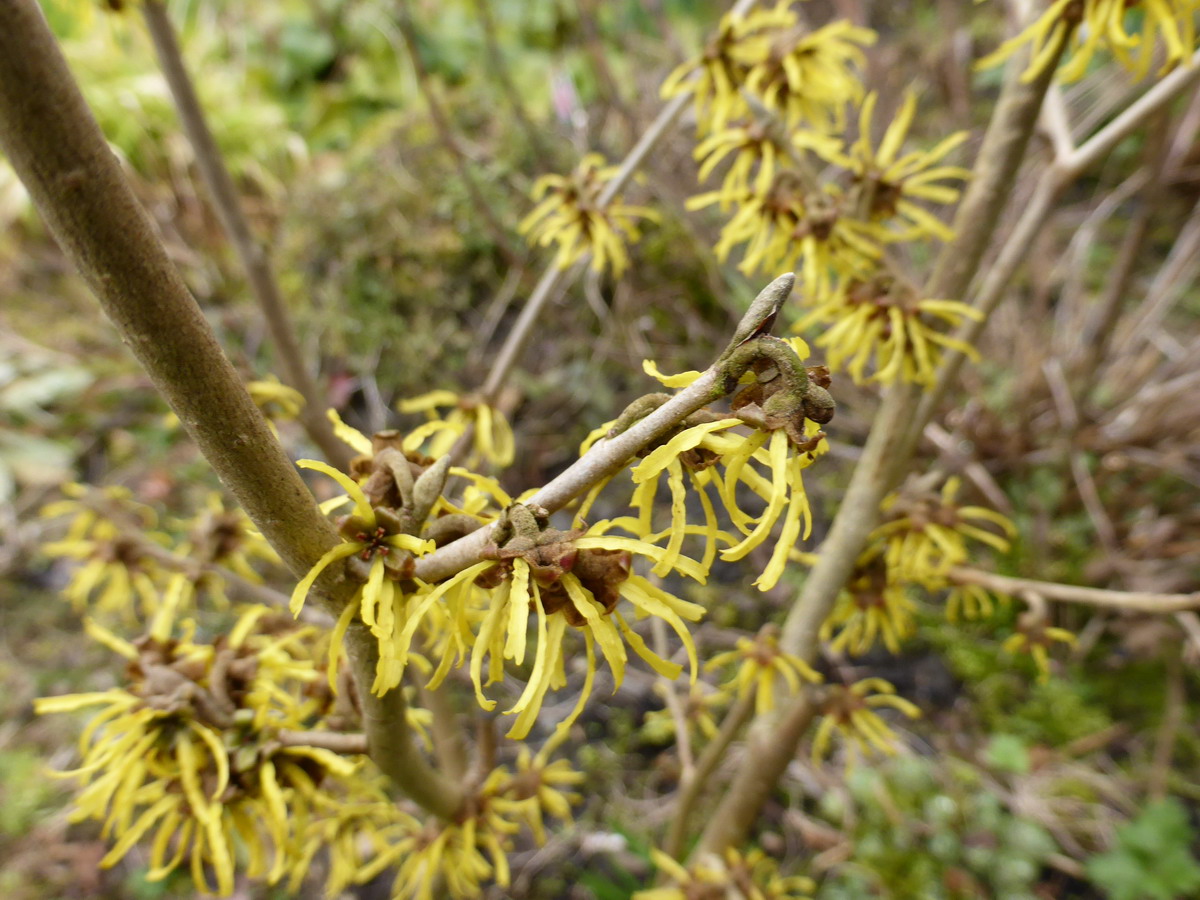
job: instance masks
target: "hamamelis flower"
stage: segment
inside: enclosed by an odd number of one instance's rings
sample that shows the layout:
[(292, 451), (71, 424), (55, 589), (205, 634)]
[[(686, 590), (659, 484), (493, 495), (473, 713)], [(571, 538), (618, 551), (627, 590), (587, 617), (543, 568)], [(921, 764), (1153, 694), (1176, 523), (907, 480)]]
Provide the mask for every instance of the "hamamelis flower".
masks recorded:
[[(921, 384), (933, 384), (944, 349), (951, 348), (977, 360), (979, 355), (971, 346), (941, 331), (946, 325), (957, 327), (966, 318), (980, 320), (981, 314), (970, 306), (956, 301), (923, 298), (893, 278), (882, 276), (865, 281), (843, 278), (837, 287), (795, 324), (797, 331), (823, 325), (828, 327), (814, 342), (827, 350), (828, 365), (835, 370), (844, 368), (856, 382), (871, 381), (890, 384), (900, 381)], [(865, 369), (873, 362), (874, 371), (869, 377)]]
[(876, 33), (840, 19), (807, 34), (775, 42), (767, 56), (751, 65), (745, 81), (746, 89), (758, 97), (766, 108), (777, 114), (791, 128), (803, 124), (822, 132), (839, 131), (843, 125), (845, 105), (861, 97), (863, 89), (858, 73), (866, 65), (862, 48), (875, 43)]
[(542, 176), (535, 183), (532, 193), (533, 199), (541, 202), (518, 224), (518, 232), (526, 236), (530, 243), (544, 246), (553, 243), (559, 247), (554, 264), (560, 268), (568, 268), (587, 253), (592, 255), (591, 268), (600, 273), (610, 267), (618, 278), (629, 264), (626, 242), (635, 242), (641, 237), (635, 219), (659, 220), (658, 214), (650, 208), (624, 204), (618, 197), (605, 204), (599, 202), (605, 185), (619, 170), (605, 165), (600, 154), (589, 154), (582, 159), (574, 172), (567, 176), (553, 175)]
[[(699, 621), (704, 609), (668, 593), (646, 579), (631, 572), (632, 557), (639, 554), (659, 563), (665, 551), (645, 541), (606, 534), (609, 523), (599, 521), (584, 534), (544, 528), (534, 536), (522, 527), (494, 551), (500, 562), (478, 563), (438, 587), (446, 591), (481, 576), (495, 583), (487, 613), (477, 632), (471, 654), (470, 671), (480, 705), (491, 710), (496, 703), (484, 695), (483, 665), (488, 662), (487, 685), (503, 679), (505, 658), (520, 666), (532, 652), (533, 668), (521, 697), (504, 713), (517, 716), (508, 736), (521, 739), (529, 733), (548, 691), (565, 683), (565, 641), (568, 627), (579, 630), (584, 639), (587, 662), (584, 685), (574, 710), (557, 726), (562, 732), (579, 716), (592, 689), (596, 668), (596, 647), (610, 666), (615, 688), (622, 683), (627, 656), (626, 645), (665, 678), (677, 678), (682, 667), (660, 657), (649, 648), (617, 607), (622, 599), (628, 601), (637, 616), (658, 616), (679, 635), (691, 664), (692, 680), (696, 678), (697, 654), (686, 621)], [(680, 556), (673, 570), (703, 582), (703, 572), (694, 561)], [(536, 647), (530, 647), (530, 613), (536, 620)], [(528, 509), (514, 506), (508, 513), (518, 519), (514, 511)]]
[(91, 536), (96, 526), (110, 521), (109, 509), (137, 525), (140, 531), (152, 530), (157, 525), (157, 516), (152, 508), (133, 499), (133, 494), (128, 488), (121, 486), (96, 487), (68, 481), (59, 488), (65, 498), (43, 505), (38, 514), (45, 518), (71, 517), (64, 540), (73, 541)]
[(421, 825), (410, 817), (403, 817), (377, 831), (376, 842), (386, 844), (370, 861), (360, 867), (355, 875), (355, 883), (366, 883), (388, 869), (396, 868), (391, 896), (408, 900), (433, 900), (446, 897), (465, 898), (480, 897), (483, 883), (493, 881), (502, 888), (508, 886), (510, 877), (507, 855), (514, 835), (521, 826), (507, 815), (510, 808), (500, 794), (509, 779), (503, 769), (491, 772), (469, 804), (469, 812), (452, 823), (435, 819)]
[(780, 158), (786, 158), (787, 148), (781, 145), (769, 126), (761, 122), (735, 123), (712, 134), (698, 144), (693, 153), (696, 160), (701, 161), (698, 175), (699, 181), (705, 181), (721, 162), (732, 155), (732, 162), (723, 179), (720, 192), (729, 198), (751, 194), (765, 194), (771, 185)]
[(651, 858), (658, 870), (672, 882), (670, 886), (635, 892), (633, 900), (700, 900), (724, 898), (731, 900), (807, 900), (816, 886), (812, 879), (802, 876), (784, 876), (779, 874), (777, 862), (758, 849), (744, 853), (729, 847), (722, 856), (706, 854), (686, 868), (656, 848), (651, 848)]
[(735, 691), (740, 699), (754, 692), (756, 714), (772, 711), (776, 705), (776, 696), (780, 679), (787, 686), (787, 695), (796, 695), (801, 689), (801, 682), (820, 683), (822, 677), (800, 658), (781, 649), (778, 643), (778, 628), (769, 624), (762, 629), (755, 639), (739, 638), (735, 650), (717, 654), (706, 664), (708, 669), (717, 669), (727, 665), (737, 664), (737, 671), (731, 680), (723, 686), (726, 691)]
[[(361, 487), (347, 475), (320, 461), (300, 460), (298, 466), (322, 472), (335, 480), (346, 492), (354, 504), (354, 514), (339, 526), (344, 540), (324, 554), (297, 585), (292, 594), (290, 606), (293, 615), (298, 615), (310, 590), (322, 572), (336, 561), (356, 556), (370, 563), (369, 576), (348, 607), (357, 609), (364, 623), (379, 641), (380, 659), (372, 692), (381, 694), (398, 684), (403, 667), (395, 663), (394, 648), (398, 636), (406, 626), (409, 607), (395, 580), (411, 575), (411, 554), (434, 550), (433, 542), (395, 531), (395, 523), (382, 517), (371, 505)], [(337, 628), (343, 633), (350, 619), (344, 614)]]
[(1002, 649), (1009, 654), (1028, 653), (1033, 659), (1038, 671), (1038, 682), (1045, 683), (1049, 678), (1049, 649), (1056, 643), (1072, 646), (1076, 643), (1076, 636), (1066, 629), (1048, 625), (1040, 617), (1026, 613), (1019, 619), (1018, 630), (1003, 642)]
[(814, 737), (812, 755), (815, 765), (831, 751), (834, 734), (838, 734), (853, 754), (847, 758), (847, 765), (852, 765), (855, 754), (870, 756), (879, 753), (892, 756), (896, 751), (896, 734), (874, 710), (887, 706), (899, 711), (909, 718), (918, 718), (921, 712), (913, 703), (895, 695), (895, 688), (882, 678), (867, 678), (848, 686), (835, 685), (827, 688), (826, 699), (821, 710), (822, 718)]
[(908, 595), (905, 586), (892, 580), (880, 547), (874, 544), (860, 557), (833, 611), (821, 627), (820, 640), (830, 641), (831, 650), (846, 652), (853, 656), (865, 654), (880, 640), (892, 654), (900, 653), (900, 644), (915, 632), (915, 605)]
[[(514, 455), (514, 437), (510, 426), (502, 412), (472, 395), (461, 396), (447, 390), (439, 390), (398, 402), (398, 410), (403, 413), (425, 412), (429, 420), (408, 434), (403, 441), (403, 450), (408, 453), (421, 452), (430, 457), (437, 459), (448, 454), (460, 438), (470, 428), (472, 432), (473, 460), (483, 459), (498, 467), (506, 467), (512, 463)], [(448, 408), (448, 412), (439, 415), (438, 408)]]
[(944, 139), (929, 151), (915, 151), (900, 155), (916, 109), (916, 93), (909, 90), (897, 115), (889, 125), (878, 147), (873, 146), (871, 138), (872, 122), (878, 94), (871, 92), (864, 101), (860, 113), (859, 138), (845, 154), (835, 145), (817, 145), (812, 148), (826, 159), (848, 170), (851, 175), (856, 197), (873, 221), (889, 223), (899, 219), (906, 227), (888, 230), (888, 241), (910, 241), (930, 237), (946, 241), (953, 237), (954, 231), (914, 201), (948, 204), (958, 201), (959, 190), (940, 183), (948, 179), (962, 180), (970, 177), (970, 170), (937, 164), (967, 138), (967, 132), (959, 132)]
[(1138, 78), (1147, 73), (1160, 40), (1164, 56), (1163, 72), (1187, 61), (1196, 47), (1196, 14), (1200, 7), (1198, 0), (1055, 0), (1048, 8), (1019, 34), (1005, 42), (995, 51), (977, 62), (977, 67), (986, 68), (1007, 60), (1025, 45), (1029, 45), (1032, 58), (1022, 77), (1025, 82), (1031, 81), (1062, 57), (1068, 58), (1057, 74), (1065, 82), (1075, 81), (1084, 75), (1099, 49), (1105, 48)]
[(396, 844), (421, 831), (421, 822), (401, 809), (388, 794), (381, 779), (357, 783), (349, 796), (322, 798), (318, 815), (311, 817), (300, 834), (288, 885), (290, 894), (299, 895), (304, 880), (318, 854), (325, 850), (328, 858), (325, 886), (326, 897), (340, 897), (351, 885), (365, 881), (361, 874)]
[[(715, 713), (728, 704), (728, 696), (703, 681), (698, 681), (688, 687), (687, 693), (680, 697), (683, 725), (694, 740), (699, 736), (709, 741), (717, 735), (718, 729)], [(678, 726), (670, 707), (659, 710), (652, 710), (646, 713), (641, 731), (642, 735), (651, 743), (662, 744), (682, 738), (676, 733)], [(660, 680), (655, 685), (655, 692), (664, 698), (672, 686)]]
[(290, 420), (298, 417), (305, 403), (303, 395), (293, 388), (283, 384), (273, 375), (269, 375), (265, 378), (247, 383), (246, 387), (250, 397), (269, 420)]
[[(1002, 553), (1009, 552), (1009, 539), (1015, 535), (1015, 528), (1006, 516), (984, 507), (958, 504), (955, 498), (961, 486), (961, 478), (954, 477), (947, 479), (939, 494), (923, 494), (919, 496), (890, 495), (882, 505), (886, 521), (875, 529), (871, 539), (887, 541), (887, 564), (899, 579), (928, 585), (933, 589), (941, 588), (947, 569), (968, 559), (967, 539), (981, 542)], [(1002, 535), (986, 529), (981, 525), (991, 525), (1001, 529)]]
[(111, 866), (142, 842), (148, 847), (148, 881), (159, 881), (186, 864), (198, 889), (212, 891), (207, 871), (215, 876), (218, 893), (231, 893), (237, 866), (243, 863), (246, 874), (275, 884), (284, 876), (297, 836), (318, 804), (323, 783), (351, 779), (358, 765), (321, 748), (279, 744), (276, 729), (308, 727), (316, 710), (304, 689), (318, 678), (307, 642), (313, 630), (291, 627), (264, 606), (251, 607), (212, 645), (196, 643), (191, 620), (174, 625), (186, 579), (180, 574), (173, 581), (145, 636), (133, 645), (88, 620), (87, 633), (128, 660), (129, 688), (37, 700), (38, 713), (56, 713), (96, 707), (100, 710), (80, 735), (81, 767), (62, 774), (86, 785), (77, 797), (74, 819), (98, 819), (115, 842), (101, 864)]
[(79, 612), (90, 605), (101, 612), (130, 614), (139, 608), (142, 618), (152, 616), (158, 607), (159, 585), (166, 577), (160, 565), (145, 552), (145, 541), (166, 542), (165, 536), (145, 531), (132, 537), (108, 519), (95, 519), (87, 528), (88, 535), (44, 543), (41, 549), (49, 556), (70, 558), (83, 563), (74, 572), (63, 594)]
[[(991, 617), (995, 606), (991, 592), (980, 585), (968, 584), (958, 584), (950, 587), (946, 597), (945, 613), (949, 622), (956, 622), (960, 617), (969, 620)], [(1009, 598), (1003, 595), (999, 595), (1000, 602), (1007, 603)]]
[(204, 510), (195, 517), (189, 538), (176, 549), (176, 555), (199, 563), (203, 566), (193, 579), (194, 587), (205, 591), (220, 607), (227, 607), (229, 602), (225, 589), (225, 581), (209, 564), (220, 566), (252, 584), (263, 584), (263, 577), (255, 568), (254, 563), (277, 565), (280, 561), (277, 554), (240, 508), (226, 508), (220, 494), (211, 491), (205, 499)]
[[(856, 219), (845, 210), (844, 198), (832, 184), (811, 190), (793, 170), (779, 171), (765, 193), (747, 191), (732, 199), (738, 209), (723, 228), (715, 250), (723, 262), (737, 246), (745, 245), (739, 270), (747, 274), (762, 270), (799, 269), (807, 290), (815, 296), (825, 296), (834, 274), (848, 275), (872, 270), (881, 252), (879, 244), (888, 234), (880, 226)], [(732, 196), (723, 190), (691, 197), (686, 204), (689, 209), (697, 209), (718, 203), (729, 204)]]
[(586, 775), (573, 769), (565, 758), (548, 762), (549, 756), (558, 742), (552, 739), (534, 756), (526, 746), (520, 747), (516, 764), (516, 773), (505, 780), (502, 776), (498, 781), (494, 803), (511, 817), (521, 819), (530, 829), (538, 846), (546, 843), (545, 817), (550, 816), (568, 824), (572, 822), (571, 807), (582, 802), (583, 796), (569, 789), (586, 782)]
[[(718, 540), (730, 544), (720, 555), (729, 562), (741, 559), (769, 538), (778, 523), (783, 522), (769, 561), (754, 585), (768, 591), (778, 583), (796, 540), (808, 537), (812, 522), (802, 471), (814, 462), (824, 435), (814, 417), (826, 423), (833, 414), (832, 400), (814, 380), (817, 370), (804, 370), (802, 362), (809, 352), (803, 341), (773, 339), (755, 346), (764, 354), (760, 362), (775, 375), (748, 370), (732, 402), (733, 416), (702, 421), (684, 428), (647, 454), (631, 473), (636, 486), (632, 505), (640, 512), (636, 519), (616, 519), (613, 523), (655, 542), (668, 534), (667, 556), (656, 573), (661, 575), (681, 551), (686, 534), (701, 534), (706, 539), (701, 564), (706, 570), (713, 560)], [(665, 472), (672, 497), (672, 526), (661, 534), (654, 534), (650, 517), (659, 478)], [(683, 472), (688, 471), (705, 516), (703, 526), (687, 525)], [(707, 488), (714, 487), (733, 525), (744, 536), (738, 542), (719, 529)], [(757, 518), (746, 512), (739, 503), (738, 489), (744, 486), (765, 504)], [(645, 370), (668, 386), (683, 386), (693, 380), (693, 372), (667, 377), (648, 361)], [(790, 398), (786, 411), (778, 411), (774, 402)], [(812, 396), (792, 397), (801, 384)], [(748, 434), (734, 428), (748, 422), (754, 426)], [(822, 394), (826, 405), (809, 402)], [(778, 373), (781, 367), (792, 370), (787, 376)]]
[(666, 99), (687, 91), (692, 91), (698, 132), (702, 134), (721, 129), (731, 120), (745, 114), (748, 110), (740, 89), (744, 82), (748, 66), (766, 59), (770, 55), (773, 42), (783, 30), (796, 26), (797, 18), (787, 2), (781, 2), (769, 9), (755, 9), (739, 16), (729, 12), (721, 19), (716, 32), (707, 44), (701, 56), (677, 67), (665, 80), (661, 89), (661, 96)]

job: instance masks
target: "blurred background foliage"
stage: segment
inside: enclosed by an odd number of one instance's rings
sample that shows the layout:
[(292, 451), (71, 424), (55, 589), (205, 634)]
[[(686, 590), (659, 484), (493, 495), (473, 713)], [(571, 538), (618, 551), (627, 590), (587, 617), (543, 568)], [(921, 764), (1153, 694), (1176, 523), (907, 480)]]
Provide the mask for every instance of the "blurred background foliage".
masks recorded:
[[(595, 149), (618, 160), (658, 111), (661, 78), (702, 41), (726, 7), (715, 0), (445, 0), (412, 4), (428, 84), (450, 114), (459, 151), (509, 240), (506, 247), (486, 225), (430, 115), (389, 4), (365, 0), (169, 0), (203, 103), (259, 236), (269, 245), (305, 342), (346, 421), (368, 430), (396, 424), (394, 400), (436, 388), (473, 389), (547, 260), (514, 238), (533, 180)], [(1164, 620), (1065, 608), (1054, 615), (1082, 638), (1043, 683), (1029, 661), (1001, 653), (1017, 612), (1006, 608), (986, 622), (948, 624), (938, 607), (921, 600), (919, 636), (897, 658), (882, 651), (836, 666), (889, 678), (926, 716), (903, 726), (910, 755), (841, 775), (797, 766), (763, 824), (762, 847), (820, 879), (819, 898), (1180, 898), (1200, 896), (1195, 856), (1200, 815), (1200, 684), (1195, 647), (1181, 669), (1180, 631)], [(18, 900), (94, 896), (137, 898), (190, 895), (186, 880), (146, 883), (135, 854), (108, 873), (95, 868), (105, 849), (94, 828), (66, 822), (67, 790), (45, 772), (71, 760), (69, 722), (32, 716), (33, 696), (109, 687), (105, 652), (84, 641), (78, 616), (55, 597), (67, 573), (34, 551), (53, 529), (34, 514), (63, 480), (123, 485), (168, 515), (192, 509), (216, 484), (46, 234), (9, 169), (0, 162), (0, 747), (0, 895)], [(1055, 264), (1093, 204), (1138, 165), (1142, 150), (1133, 141), (1099, 173), (1072, 191), (1021, 284), (1026, 312), (1001, 312), (981, 347), (985, 364), (963, 376), (968, 400), (950, 419), (965, 450), (1004, 491), (1022, 536), (998, 570), (1048, 580), (1160, 590), (1194, 590), (1200, 570), (1200, 518), (1194, 425), (1165, 419), (1107, 444), (1097, 432), (1081, 457), (1114, 521), (1120, 554), (1101, 546), (1077, 487), (1041, 367), (1071, 339), (1054, 331), (1054, 302), (1067, 276)], [(713, 256), (717, 219), (682, 212), (697, 177), (686, 127), (658, 148), (630, 196), (661, 211), (620, 281), (588, 274), (550, 310), (505, 399), (521, 448), (507, 481), (515, 490), (539, 483), (571, 460), (582, 436), (647, 388), (639, 362), (653, 357), (664, 372), (695, 368), (713, 357), (755, 288)], [(206, 201), (140, 18), (85, 0), (41, 0), (97, 118), (201, 305), (247, 379), (272, 372), (271, 348), (238, 266)], [(678, 777), (672, 736), (646, 718), (663, 707), (650, 679), (631, 676), (614, 700), (589, 706), (582, 721), (589, 740), (575, 763), (589, 773), (586, 805), (572, 831), (514, 861), (513, 896), (615, 899), (643, 886), (650, 871), (647, 804)], [(986, 121), (1000, 73), (969, 70), (970, 46), (996, 43), (1003, 22), (999, 10), (946, 0), (894, 4), (812, 1), (814, 18), (865, 11), (880, 34), (865, 82), (895, 96), (910, 81), (923, 93), (917, 129), (923, 141)], [(799, 575), (763, 596), (736, 580), (695, 588), (711, 619), (700, 632), (710, 652), (780, 614)], [(809, 484), (820, 541), (867, 425), (866, 391), (839, 379), (831, 464), (812, 471)], [(1153, 274), (1200, 191), (1196, 167), (1156, 214), (1141, 276)], [(1118, 211), (1071, 273), (1085, 293), (1102, 290), (1127, 213)], [(1068, 97), (1082, 115), (1109, 116), (1127, 87), (1098, 75)], [(1196, 338), (1200, 291), (1191, 283), (1170, 321), (1181, 347)], [(304, 435), (285, 423), (285, 440), (303, 446)]]

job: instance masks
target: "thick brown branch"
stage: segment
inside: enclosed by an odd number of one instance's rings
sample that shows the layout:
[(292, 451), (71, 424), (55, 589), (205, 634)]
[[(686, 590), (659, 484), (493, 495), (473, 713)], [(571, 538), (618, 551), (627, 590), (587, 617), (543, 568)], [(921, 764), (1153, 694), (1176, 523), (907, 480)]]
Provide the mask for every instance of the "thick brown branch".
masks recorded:
[(347, 471), (352, 454), (349, 448), (335, 436), (325, 413), (325, 402), (306, 366), (291, 317), (266, 252), (253, 235), (246, 219), (233, 181), (205, 117), (167, 12), (160, 0), (144, 0), (143, 14), (163, 72), (215, 211), (245, 270), (249, 285), (262, 311), (278, 353), (285, 380), (303, 395), (305, 403), (299, 417), (304, 428), (330, 463)]

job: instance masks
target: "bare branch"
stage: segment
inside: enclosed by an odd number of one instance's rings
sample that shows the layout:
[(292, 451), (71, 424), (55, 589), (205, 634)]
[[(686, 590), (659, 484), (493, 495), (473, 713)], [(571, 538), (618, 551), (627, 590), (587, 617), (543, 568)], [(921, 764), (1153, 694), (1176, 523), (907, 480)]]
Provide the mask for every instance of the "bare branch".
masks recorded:
[(977, 585), (996, 592), (1015, 596), (1030, 592), (1050, 601), (1083, 604), (1103, 608), (1148, 613), (1169, 613), (1200, 608), (1200, 592), (1185, 594), (1166, 594), (1143, 592), (1127, 592), (1085, 587), (1004, 576), (967, 567), (957, 566), (950, 569), (949, 576), (956, 583)]

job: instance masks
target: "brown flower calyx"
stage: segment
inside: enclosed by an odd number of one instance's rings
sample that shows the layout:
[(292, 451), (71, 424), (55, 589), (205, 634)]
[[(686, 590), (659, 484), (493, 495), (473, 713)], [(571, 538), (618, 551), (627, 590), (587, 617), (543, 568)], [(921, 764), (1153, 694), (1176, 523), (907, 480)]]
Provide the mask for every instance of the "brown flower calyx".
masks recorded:
[(336, 521), (337, 530), (346, 540), (364, 545), (357, 557), (364, 562), (370, 562), (376, 558), (382, 558), (386, 572), (392, 580), (401, 581), (411, 578), (416, 567), (411, 552), (393, 546), (385, 540), (391, 536), (408, 533), (401, 515), (387, 508), (376, 508), (374, 525), (356, 515), (345, 516)]
[[(561, 531), (549, 525), (549, 512), (540, 507), (514, 503), (506, 509), (492, 531), (493, 542), (480, 553), (481, 558), (507, 562), (517, 558), (523, 559), (529, 564), (532, 579), (543, 589), (554, 583), (573, 568), (578, 552), (573, 540), (582, 535), (582, 530)], [(498, 581), (491, 572), (482, 573), (484, 580), (498, 583), (508, 574), (506, 569)]]
[(193, 558), (203, 563), (219, 563), (238, 551), (245, 541), (246, 535), (243, 518), (235, 512), (207, 512), (192, 531)]
[(574, 541), (585, 533), (584, 529), (560, 530), (549, 526), (547, 511), (539, 507), (514, 504), (507, 509), (493, 531), (494, 542), (482, 551), (481, 558), (497, 560), (506, 564), (483, 572), (475, 582), (483, 587), (495, 587), (511, 576), (511, 560), (521, 558), (528, 564), (532, 580), (537, 586), (543, 609), (548, 614), (562, 612), (568, 623), (581, 628), (587, 622), (576, 609), (562, 581), (564, 575), (571, 572), (604, 609), (605, 614), (611, 613), (620, 599), (620, 586), (629, 576), (633, 559), (628, 552), (597, 549), (578, 549)]

